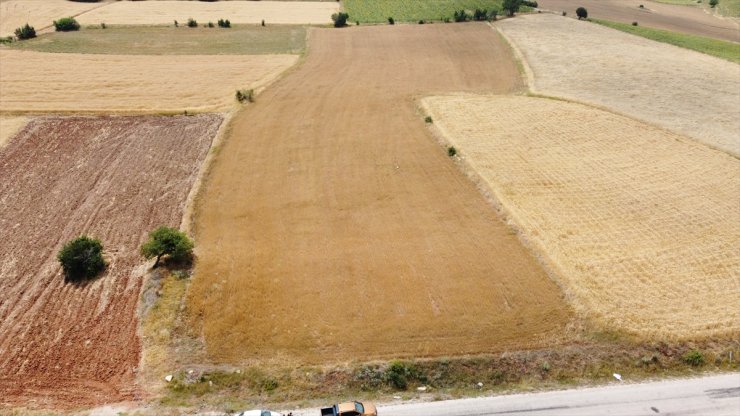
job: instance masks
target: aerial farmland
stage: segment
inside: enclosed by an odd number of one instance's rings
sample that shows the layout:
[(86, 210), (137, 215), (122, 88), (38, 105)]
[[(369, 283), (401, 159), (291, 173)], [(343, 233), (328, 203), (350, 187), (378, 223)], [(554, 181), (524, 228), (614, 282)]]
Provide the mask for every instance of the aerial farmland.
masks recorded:
[[(0, 414), (234, 414), (258, 408), (300, 415), (326, 414), (328, 404), (348, 402), (391, 415), (405, 404), (533, 391), (722, 372), (737, 374), (740, 334), (740, 28), (735, 0), (714, 2), (522, 0), (144, 1), (0, 0)], [(344, 415), (339, 405), (327, 410)]]

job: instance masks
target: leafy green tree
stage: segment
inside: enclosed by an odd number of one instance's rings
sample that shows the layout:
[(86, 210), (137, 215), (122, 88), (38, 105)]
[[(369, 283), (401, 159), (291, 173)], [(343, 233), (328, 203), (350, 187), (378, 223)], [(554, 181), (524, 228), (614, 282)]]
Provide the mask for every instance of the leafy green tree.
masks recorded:
[(346, 26), (346, 23), (349, 18), (349, 13), (340, 12), (338, 13), (332, 14), (332, 16), (331, 17), (334, 23), (334, 27), (342, 27)]
[(588, 18), (588, 14), (587, 9), (586, 9), (583, 7), (578, 7), (576, 10), (576, 14), (579, 20), (584, 19)]
[(508, 12), (508, 16), (514, 16), (516, 12), (518, 12), (523, 1), (519, 0), (503, 0), (502, 5), (502, 9)]
[(149, 240), (141, 247), (140, 251), (143, 257), (150, 259), (156, 257), (156, 261), (153, 267), (157, 267), (162, 257), (166, 255), (175, 260), (184, 260), (191, 256), (194, 245), (185, 233), (173, 228), (162, 226), (153, 231), (149, 235)]
[(72, 17), (65, 17), (53, 22), (56, 31), (76, 31), (80, 29), (80, 24)]
[(79, 281), (94, 277), (106, 267), (105, 261), (102, 255), (103, 247), (99, 240), (85, 236), (81, 236), (65, 244), (58, 254), (57, 258), (61, 265), (66, 278), (73, 281)]

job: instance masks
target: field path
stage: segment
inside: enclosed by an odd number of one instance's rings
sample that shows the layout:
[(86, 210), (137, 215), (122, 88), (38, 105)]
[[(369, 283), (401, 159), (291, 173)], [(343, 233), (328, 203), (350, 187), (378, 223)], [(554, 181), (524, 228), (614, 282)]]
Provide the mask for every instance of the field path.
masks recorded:
[(507, 45), (486, 25), (473, 23), (464, 25), (407, 25), (313, 30), (306, 63), (267, 90), (234, 120), (232, 135), (221, 148), (197, 210), (195, 226), (199, 258), (188, 302), (202, 322), (210, 356), (225, 361), (284, 359), (288, 362), (330, 362), (350, 359), (475, 353), (546, 345), (562, 334), (571, 314), (558, 289), (478, 191), (429, 134), (415, 109), (414, 96), (447, 91), (513, 93), (524, 88)]
[[(190, 117), (44, 117), (33, 119), (0, 152), (0, 286), (0, 414), (4, 406), (75, 408), (135, 398), (137, 391), (133, 384), (140, 353), (136, 312), (145, 268), (137, 250), (150, 230), (161, 225), (177, 226), (181, 220), (186, 197), (221, 121), (221, 116), (210, 114)], [(99, 278), (86, 284), (65, 283), (55, 256), (65, 242), (84, 233), (102, 239), (109, 264), (107, 271)]]

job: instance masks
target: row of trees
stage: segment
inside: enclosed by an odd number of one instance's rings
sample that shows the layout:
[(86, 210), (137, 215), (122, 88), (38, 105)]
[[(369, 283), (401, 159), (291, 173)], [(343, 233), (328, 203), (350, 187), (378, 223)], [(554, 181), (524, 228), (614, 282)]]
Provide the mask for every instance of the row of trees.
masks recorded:
[[(56, 256), (60, 263), (66, 278), (72, 281), (80, 281), (90, 279), (98, 275), (107, 265), (103, 255), (103, 246), (100, 240), (84, 235), (66, 243)], [(176, 229), (167, 227), (160, 227), (149, 234), (149, 239), (140, 248), (140, 254), (147, 259), (157, 258), (153, 267), (158, 266), (161, 259), (165, 256), (174, 261), (184, 261), (191, 258), (194, 245), (191, 239), (184, 233)]]

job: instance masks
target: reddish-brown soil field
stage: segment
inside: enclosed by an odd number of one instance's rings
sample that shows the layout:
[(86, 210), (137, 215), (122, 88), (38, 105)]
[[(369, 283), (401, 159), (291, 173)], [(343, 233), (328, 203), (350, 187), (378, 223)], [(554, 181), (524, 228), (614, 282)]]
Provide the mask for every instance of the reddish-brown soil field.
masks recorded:
[(213, 165), (196, 216), (198, 261), (188, 303), (201, 323), (209, 354), (218, 361), (266, 361), (322, 363), (396, 357), (454, 355), (549, 345), (562, 335), (572, 315), (559, 290), (475, 186), (455, 165), (429, 132), (415, 109), (414, 96), (444, 91), (517, 92), (524, 87), (509, 48), (489, 25), (473, 23), (464, 25), (407, 25), (314, 30), (310, 37), (309, 55), (303, 65), (267, 90), (234, 120), (233, 129)]
[[(576, 16), (575, 12), (577, 8), (582, 6), (587, 9), (589, 17), (626, 23), (638, 22), (642, 26), (674, 31), (731, 41), (740, 42), (740, 27), (735, 19), (718, 17), (707, 13), (704, 8), (660, 3), (644, 0), (542, 0), (538, 2), (540, 8), (559, 12), (566, 11), (569, 16)], [(645, 8), (640, 8), (641, 3)]]
[[(137, 395), (134, 379), (140, 353), (136, 311), (145, 266), (137, 251), (150, 230), (160, 225), (179, 226), (187, 196), (222, 119), (220, 115), (201, 115), (192, 117), (43, 117), (32, 120), (0, 153), (0, 331), (0, 407), (17, 405), (45, 407), (70, 408), (132, 398)], [(97, 279), (85, 284), (66, 284), (55, 256), (65, 242), (84, 233), (102, 240), (109, 263), (107, 271)]]

